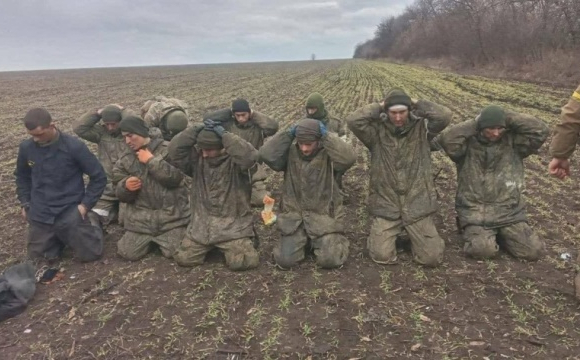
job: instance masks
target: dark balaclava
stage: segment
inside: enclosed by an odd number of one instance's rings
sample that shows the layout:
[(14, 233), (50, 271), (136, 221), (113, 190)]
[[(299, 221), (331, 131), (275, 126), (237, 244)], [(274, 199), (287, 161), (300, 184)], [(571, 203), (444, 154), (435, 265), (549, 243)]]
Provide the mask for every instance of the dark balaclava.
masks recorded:
[(506, 115), (504, 110), (499, 106), (495, 105), (491, 105), (484, 108), (481, 112), (476, 121), (477, 125), (477, 129), (480, 130), (487, 128), (496, 127), (506, 127)]
[(124, 132), (130, 133), (141, 136), (146, 138), (149, 137), (149, 129), (143, 120), (139, 116), (130, 114), (126, 118), (122, 119), (119, 126), (121, 131)]
[(317, 93), (312, 93), (308, 98), (306, 102), (306, 108), (317, 108), (317, 111), (311, 115), (307, 113), (307, 117), (313, 119), (322, 120), (326, 118), (327, 114), (324, 103), (324, 100), (321, 94)]

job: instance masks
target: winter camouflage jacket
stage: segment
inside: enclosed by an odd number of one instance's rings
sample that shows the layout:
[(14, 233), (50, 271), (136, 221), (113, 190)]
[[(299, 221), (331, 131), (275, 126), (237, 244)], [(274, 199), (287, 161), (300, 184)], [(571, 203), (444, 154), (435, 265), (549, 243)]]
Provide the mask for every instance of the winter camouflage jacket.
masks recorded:
[(525, 205), (522, 193), (524, 186), (524, 168), (523, 159), (537, 151), (545, 141), (549, 133), (549, 128), (544, 122), (531, 116), (507, 111), (506, 130), (498, 142), (489, 142), (477, 131), (475, 119), (455, 125), (440, 135), (436, 140), (457, 166), (457, 183), (456, 208), (461, 226), (474, 225), (490, 228), (501, 227), (526, 220)]
[[(140, 163), (134, 151), (128, 149), (115, 165), (113, 172), (113, 181), (116, 186), (116, 195), (121, 202), (128, 203), (124, 217), (124, 228), (129, 231), (157, 236), (175, 228), (186, 226), (190, 218), (190, 208), (188, 198), (188, 191), (182, 182), (184, 176), (181, 171), (167, 161), (168, 143), (156, 137), (146, 146), (155, 156), (145, 164)], [(125, 181), (132, 176), (138, 177), (142, 183), (141, 189), (134, 191), (126, 190)]]
[(253, 145), (255, 149), (260, 149), (264, 143), (264, 139), (273, 135), (278, 131), (279, 125), (277, 121), (258, 111), (253, 111), (250, 120), (246, 123), (242, 125), (237, 122), (230, 108), (226, 108), (205, 115), (203, 119), (211, 119), (215, 121), (221, 121), (226, 130), (235, 134)]
[(264, 163), (276, 171), (284, 171), (283, 194), (277, 224), (282, 233), (287, 235), (295, 232), (303, 222), (308, 235), (315, 238), (332, 233), (339, 233), (344, 231), (342, 220), (345, 215), (340, 192), (334, 174), (343, 173), (351, 167), (356, 161), (356, 154), (352, 146), (339, 138), (337, 134), (330, 132), (321, 139), (322, 148), (313, 156), (306, 157), (301, 153), (292, 136), (286, 131), (277, 134), (260, 149), (260, 156)]
[(556, 158), (567, 159), (571, 156), (575, 149), (576, 145), (580, 139), (580, 85), (573, 94), (566, 105), (562, 108), (561, 115), (562, 121), (554, 127), (552, 140), (550, 146), (550, 152), (551, 156)]
[(371, 215), (390, 220), (402, 219), (404, 225), (411, 224), (437, 211), (436, 194), (431, 172), (430, 139), (445, 128), (451, 122), (452, 114), (446, 107), (424, 100), (419, 100), (410, 113), (409, 122), (401, 128), (397, 128), (388, 120), (380, 105), (375, 103), (364, 106), (348, 116), (347, 121), (350, 130), (370, 151), (371, 156), (370, 167), (370, 187), (368, 204)]
[(173, 98), (169, 98), (162, 96), (156, 96), (155, 98), (146, 102), (141, 108), (141, 116), (148, 125), (150, 127), (159, 128), (164, 139), (168, 141), (170, 140), (172, 136), (166, 126), (164, 117), (170, 112), (174, 110), (180, 110), (184, 112), (189, 120), (190, 116), (188, 111), (189, 107), (188, 104), (181, 100)]
[(257, 150), (248, 142), (229, 132), (224, 133), (222, 139), (225, 152), (219, 157), (210, 159), (202, 157), (201, 150), (197, 150), (196, 146), (198, 133), (203, 128), (203, 124), (195, 124), (175, 136), (171, 142), (169, 151), (171, 162), (186, 174), (192, 176), (192, 185), (190, 191), (190, 195), (192, 215), (188, 230), (188, 236), (197, 243), (209, 245), (232, 240), (254, 236), (253, 225), (253, 217), (250, 205), (251, 182), (249, 170), (256, 164)]
[[(108, 132), (103, 123), (99, 123), (102, 117), (95, 111), (89, 111), (79, 118), (73, 125), (73, 130), (77, 136), (87, 141), (97, 144), (98, 148), (97, 156), (107, 175), (107, 184), (105, 189), (101, 198), (108, 200), (116, 200), (115, 190), (112, 181), (112, 173), (114, 165), (117, 161), (128, 148), (120, 131), (113, 135)], [(123, 110), (122, 116), (127, 115), (127, 110)]]

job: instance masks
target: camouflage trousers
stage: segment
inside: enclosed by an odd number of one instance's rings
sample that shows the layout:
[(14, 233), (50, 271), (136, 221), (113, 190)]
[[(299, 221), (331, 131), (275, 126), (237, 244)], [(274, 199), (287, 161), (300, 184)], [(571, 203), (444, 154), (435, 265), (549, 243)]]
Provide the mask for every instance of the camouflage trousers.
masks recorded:
[(494, 256), (498, 253), (499, 249), (498, 241), (505, 249), (509, 253), (515, 257), (530, 260), (536, 260), (540, 258), (544, 249), (544, 244), (531, 228), (526, 222), (521, 222), (504, 227), (491, 229), (478, 226), (466, 226), (463, 230), (463, 238), (465, 242), (464, 248), (464, 252), (468, 255), (475, 258), (490, 258)]
[(443, 240), (439, 235), (432, 219), (431, 215), (412, 224), (404, 226), (401, 220), (388, 220), (378, 217), (374, 217), (371, 227), (370, 234), (367, 240), (367, 246), (371, 259), (376, 262), (382, 264), (393, 264), (397, 261), (396, 238), (405, 230), (409, 236), (414, 261), (420, 264), (433, 267), (438, 265), (442, 262), (445, 245)]
[(227, 241), (210, 245), (206, 245), (195, 242), (186, 235), (179, 246), (174, 256), (175, 261), (182, 266), (196, 266), (205, 263), (205, 257), (212, 249), (217, 248), (223, 252), (227, 266), (230, 270), (237, 271), (241, 271), (256, 268), (259, 264), (259, 254), (254, 246), (254, 240), (251, 238), (244, 238)]
[(257, 170), (252, 176), (251, 206), (255, 207), (259, 207), (263, 206), (263, 200), (264, 196), (269, 195), (269, 193), (266, 187), (265, 180), (267, 179), (267, 175), (264, 164), (257, 164)]
[(186, 227), (180, 227), (168, 231), (160, 235), (156, 236), (128, 231), (123, 236), (119, 241), (117, 245), (119, 256), (127, 260), (134, 261), (138, 260), (146, 256), (151, 250), (154, 244), (158, 245), (164, 257), (169, 258), (173, 257), (176, 249), (185, 233)]
[(290, 268), (296, 265), (304, 259), (308, 248), (312, 250), (316, 258), (317, 265), (322, 268), (334, 268), (342, 266), (347, 259), (349, 252), (349, 242), (343, 234), (339, 233), (326, 234), (317, 238), (309, 239), (308, 235), (302, 223), (295, 232), (291, 234), (282, 234), (281, 239), (275, 247), (273, 251), (274, 260), (281, 268)]
[(28, 256), (32, 259), (44, 258), (50, 260), (59, 258), (66, 245), (73, 249), (74, 254), (80, 261), (87, 262), (98, 260), (103, 255), (103, 233), (96, 213), (89, 211), (83, 220), (76, 205), (73, 205), (57, 216), (53, 224), (47, 224), (29, 220), (28, 233)]

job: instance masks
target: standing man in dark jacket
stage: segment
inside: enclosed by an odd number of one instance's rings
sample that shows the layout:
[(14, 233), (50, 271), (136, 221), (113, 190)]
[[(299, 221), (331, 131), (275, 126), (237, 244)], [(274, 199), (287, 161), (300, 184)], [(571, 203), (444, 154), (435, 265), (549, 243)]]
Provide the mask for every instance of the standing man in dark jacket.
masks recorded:
[(437, 137), (436, 141), (457, 165), (457, 192), (455, 205), (465, 242), (464, 251), (470, 256), (477, 258), (487, 258), (495, 256), (499, 249), (496, 238), (501, 237), (507, 251), (515, 257), (531, 260), (538, 260), (545, 245), (527, 223), (524, 198), (522, 193), (524, 189), (524, 167), (523, 160), (530, 155), (536, 153), (545, 141), (549, 133), (548, 126), (542, 121), (532, 116), (505, 110), (498, 106), (492, 105), (483, 109), (477, 119), (454, 125)]
[[(248, 101), (244, 99), (237, 99), (232, 102), (231, 108), (222, 109), (204, 116), (204, 119), (210, 119), (217, 122), (221, 122), (222, 126), (228, 131), (238, 136), (253, 145), (256, 150), (259, 150), (263, 145), (266, 138), (275, 134), (278, 130), (279, 126), (276, 120), (258, 111), (251, 109)], [(269, 194), (266, 188), (265, 180), (267, 179), (267, 174), (263, 165), (259, 163), (252, 171), (252, 184), (251, 205), (255, 207), (262, 206), (264, 197)]]
[(450, 123), (453, 113), (446, 107), (424, 100), (413, 101), (402, 89), (395, 88), (390, 91), (383, 102), (370, 104), (359, 109), (347, 117), (348, 126), (353, 133), (370, 151), (370, 189), (368, 203), (369, 211), (374, 218), (367, 243), (370, 256), (375, 262), (385, 264), (393, 263), (397, 260), (396, 239), (403, 229), (408, 233), (411, 243), (414, 261), (427, 266), (437, 266), (442, 260), (445, 244), (434, 225), (433, 216), (437, 209), (436, 191), (431, 171), (430, 140)]
[[(25, 140), (20, 144), (15, 173), (18, 198), (22, 207), (22, 215), (29, 221), (28, 246), (28, 253), (31, 258), (41, 258), (54, 259), (59, 257), (65, 245), (70, 246), (81, 261), (95, 261), (103, 254), (103, 234), (97, 214), (91, 211), (104, 191), (107, 181), (103, 167), (82, 141), (61, 132), (56, 127), (48, 111), (42, 108), (36, 108), (29, 111), (24, 118), (24, 124), (32, 138)], [(83, 174), (89, 175), (89, 182), (85, 189)]]

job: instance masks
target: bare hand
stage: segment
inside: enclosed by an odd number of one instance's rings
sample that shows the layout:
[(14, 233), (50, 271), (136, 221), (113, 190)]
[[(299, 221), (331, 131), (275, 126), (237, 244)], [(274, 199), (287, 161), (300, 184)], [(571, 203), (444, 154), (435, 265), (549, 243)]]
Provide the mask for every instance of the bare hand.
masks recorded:
[(564, 179), (566, 177), (570, 175), (570, 164), (568, 159), (553, 158), (550, 162), (549, 165), (549, 173), (554, 176), (560, 179)]
[(27, 212), (25, 208), (23, 206), (21, 209), (21, 215), (24, 221), (27, 221)]
[(130, 191), (136, 191), (140, 189), (142, 185), (142, 183), (140, 179), (134, 176), (130, 176), (126, 181), (125, 184), (126, 189)]
[(146, 148), (142, 149), (140, 149), (137, 153), (138, 159), (141, 163), (145, 164), (151, 160), (154, 157), (150, 150)]
[(87, 212), (88, 211), (86, 207), (82, 204), (79, 204), (78, 207), (77, 207), (82, 219), (84, 220)]

